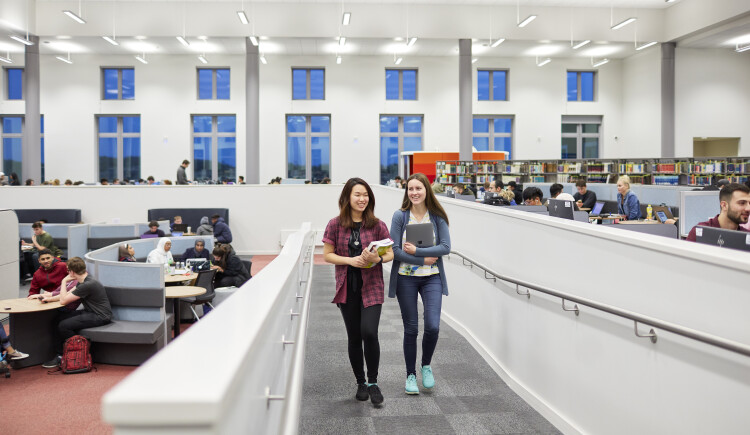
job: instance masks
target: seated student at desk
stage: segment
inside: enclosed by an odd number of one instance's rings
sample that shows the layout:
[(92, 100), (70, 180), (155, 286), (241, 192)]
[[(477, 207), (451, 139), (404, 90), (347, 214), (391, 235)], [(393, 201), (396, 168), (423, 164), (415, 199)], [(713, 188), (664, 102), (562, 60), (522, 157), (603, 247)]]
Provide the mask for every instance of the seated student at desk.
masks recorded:
[(195, 259), (204, 259), (209, 260), (209, 252), (205, 248), (205, 244), (204, 240), (196, 240), (194, 248), (188, 248), (182, 256), (182, 260)]
[(640, 207), (640, 203), (637, 197), (630, 189), (630, 179), (627, 175), (623, 175), (618, 178), (617, 187), (618, 194), (617, 195), (618, 213), (623, 216), (628, 220), (637, 220), (641, 218)]
[(221, 216), (216, 214), (211, 217), (211, 221), (213, 225), (213, 234), (216, 241), (223, 244), (231, 244), (232, 240), (233, 240), (231, 231), (229, 227)]
[[(73, 257), (68, 262), (69, 275), (62, 280), (60, 292), (60, 304), (67, 304), (80, 300), (84, 306), (84, 310), (68, 311), (58, 311), (56, 325), (53, 331), (56, 356), (51, 360), (43, 364), (43, 368), (55, 368), (61, 364), (64, 342), (78, 333), (82, 329), (104, 325), (110, 323), (112, 318), (112, 309), (104, 286), (92, 277), (88, 275), (84, 261), (79, 257)], [(68, 291), (68, 281), (76, 280), (79, 284)]]
[(43, 249), (38, 252), (40, 265), (33, 275), (28, 294), (29, 298), (37, 298), (42, 290), (51, 292), (59, 287), (64, 277), (68, 275), (68, 270), (66, 264), (52, 254), (48, 249)]
[(148, 255), (147, 259), (147, 263), (158, 264), (173, 264), (174, 262), (173, 256), (171, 251), (171, 240), (165, 237), (160, 239), (158, 244), (156, 248), (151, 251)]
[(214, 230), (214, 227), (209, 223), (209, 219), (207, 216), (203, 216), (200, 221), (200, 225), (196, 231), (196, 235), (200, 236), (203, 235), (212, 235)]
[(468, 188), (463, 184), (462, 183), (458, 183), (453, 186), (453, 189), (456, 195), (472, 195), (476, 196), (472, 190)]
[(527, 187), (522, 194), (523, 200), (525, 205), (543, 205), (541, 201), (543, 194), (541, 190), (537, 187)]
[(157, 221), (153, 220), (149, 222), (149, 230), (145, 232), (144, 232), (141, 238), (145, 238), (143, 236), (152, 237), (165, 237), (165, 233), (161, 230), (159, 229), (159, 225)]
[[(43, 229), (43, 221), (37, 221), (32, 224), (32, 229), (33, 233), (32, 238), (32, 243), (30, 244), (22, 240), (22, 245), (33, 246), (37, 251), (41, 251), (43, 249), (48, 249), (52, 254), (54, 256), (58, 258), (62, 256), (62, 252), (58, 247), (54, 245), (54, 240), (52, 236)], [(39, 268), (39, 253), (37, 252), (32, 254), (32, 270)]]
[(228, 287), (232, 286), (239, 287), (251, 278), (241, 261), (231, 250), (230, 245), (222, 245), (214, 248), (213, 252), (214, 262), (210, 269), (216, 269), (215, 282), (215, 287)]
[(686, 240), (696, 242), (696, 230), (697, 226), (706, 226), (718, 228), (748, 232), (749, 231), (741, 226), (747, 222), (750, 215), (750, 188), (742, 184), (732, 183), (721, 189), (719, 196), (721, 213), (705, 222), (701, 222), (689, 232)]
[(552, 199), (567, 200), (572, 201), (575, 205), (575, 200), (573, 196), (567, 193), (563, 193), (564, 185), (557, 183), (555, 183), (550, 186), (550, 196)]
[(118, 248), (118, 262), (136, 262), (134, 255), (135, 251), (131, 244), (121, 244)]
[[(521, 204), (521, 202), (525, 200), (524, 199), (522, 194), (523, 193), (518, 190), (519, 189), (517, 183), (514, 181), (509, 181), (507, 185), (508, 189), (514, 193), (514, 199), (517, 204)], [(541, 194), (540, 198), (544, 196), (542, 195)]]
[(182, 220), (181, 216), (175, 216), (172, 223), (170, 225), (170, 231), (173, 232), (174, 232), (174, 225), (179, 224), (177, 225), (182, 224)]
[(574, 200), (579, 208), (584, 208), (593, 209), (597, 199), (595, 192), (587, 190), (587, 184), (585, 179), (578, 179), (575, 184), (576, 184), (577, 193), (573, 195)]

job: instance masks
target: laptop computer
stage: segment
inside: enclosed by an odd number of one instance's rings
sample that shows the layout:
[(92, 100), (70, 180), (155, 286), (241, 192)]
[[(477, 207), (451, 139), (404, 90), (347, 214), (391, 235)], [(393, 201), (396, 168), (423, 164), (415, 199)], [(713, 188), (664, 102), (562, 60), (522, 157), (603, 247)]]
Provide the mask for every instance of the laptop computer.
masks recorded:
[(750, 233), (743, 231), (739, 231), (703, 226), (696, 226), (696, 242), (721, 247), (741, 250), (750, 251)]
[(665, 206), (652, 206), (652, 212), (655, 218), (659, 220), (663, 223), (668, 219), (675, 219), (671, 212), (670, 208)]
[(589, 216), (598, 216), (600, 215), (605, 204), (603, 201), (597, 201), (592, 209), (589, 214)]
[(172, 228), (172, 232), (178, 232), (183, 233), (187, 232), (187, 229), (188, 225), (186, 224), (173, 224)]
[(406, 241), (411, 243), (421, 248), (434, 246), (433, 223), (424, 223), (422, 224), (408, 224), (406, 227)]
[(572, 220), (574, 220), (574, 213), (573, 201), (568, 200), (564, 200), (550, 199), (548, 209), (550, 217), (551, 216)]
[(196, 272), (201, 271), (205, 271), (210, 269), (210, 264), (208, 260), (202, 258), (198, 259), (187, 259), (185, 263), (189, 266), (192, 266), (192, 270)]

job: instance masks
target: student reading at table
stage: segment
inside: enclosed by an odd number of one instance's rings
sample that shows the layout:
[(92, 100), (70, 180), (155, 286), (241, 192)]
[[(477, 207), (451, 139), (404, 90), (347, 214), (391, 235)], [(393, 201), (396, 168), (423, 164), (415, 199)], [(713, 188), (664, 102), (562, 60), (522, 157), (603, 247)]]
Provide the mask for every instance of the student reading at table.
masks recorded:
[(748, 232), (741, 225), (747, 223), (750, 215), (750, 188), (742, 184), (732, 183), (721, 189), (719, 195), (720, 213), (714, 217), (705, 222), (701, 222), (691, 229), (686, 240), (696, 242), (696, 230), (697, 226), (706, 226), (718, 228)]
[(624, 216), (628, 220), (637, 220), (641, 218), (640, 203), (637, 197), (630, 189), (630, 179), (628, 175), (623, 175), (618, 178), (617, 187), (618, 194), (617, 195), (618, 213)]
[(162, 264), (168, 264), (170, 265), (174, 263), (173, 255), (171, 251), (171, 240), (165, 237), (160, 239), (158, 244), (156, 248), (151, 251), (148, 255), (147, 259), (147, 263)]
[[(80, 299), (84, 307), (84, 310), (68, 311), (57, 311), (56, 326), (53, 331), (56, 356), (51, 360), (43, 364), (44, 368), (57, 368), (61, 363), (64, 342), (78, 333), (82, 329), (104, 325), (110, 323), (112, 318), (112, 309), (103, 285), (87, 273), (86, 266), (83, 260), (79, 257), (73, 257), (68, 262), (69, 274), (62, 281), (60, 291), (60, 303), (65, 305)], [(76, 280), (79, 284), (70, 290), (67, 289), (67, 283), (72, 280)]]

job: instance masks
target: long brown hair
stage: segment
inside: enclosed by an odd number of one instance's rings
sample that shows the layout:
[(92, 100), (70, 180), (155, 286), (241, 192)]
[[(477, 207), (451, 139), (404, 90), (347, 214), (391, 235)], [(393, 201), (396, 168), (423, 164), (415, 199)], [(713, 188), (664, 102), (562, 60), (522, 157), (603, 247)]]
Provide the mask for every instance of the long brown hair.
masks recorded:
[(366, 181), (360, 178), (355, 177), (348, 180), (345, 185), (341, 193), (339, 200), (339, 205), (340, 213), (339, 217), (341, 225), (346, 228), (354, 228), (354, 222), (351, 216), (351, 210), (350, 199), (353, 188), (357, 185), (364, 186), (368, 194), (369, 199), (368, 204), (362, 214), (362, 227), (367, 228), (373, 228), (380, 220), (374, 215), (375, 201), (374, 193)]
[(412, 205), (408, 195), (408, 185), (410, 181), (417, 180), (423, 184), (426, 193), (425, 204), (428, 210), (428, 212), (441, 218), (449, 225), (447, 214), (437, 199), (430, 186), (430, 183), (427, 177), (421, 173), (414, 173), (406, 180), (406, 189), (405, 191), (401, 209), (405, 211), (411, 209)]

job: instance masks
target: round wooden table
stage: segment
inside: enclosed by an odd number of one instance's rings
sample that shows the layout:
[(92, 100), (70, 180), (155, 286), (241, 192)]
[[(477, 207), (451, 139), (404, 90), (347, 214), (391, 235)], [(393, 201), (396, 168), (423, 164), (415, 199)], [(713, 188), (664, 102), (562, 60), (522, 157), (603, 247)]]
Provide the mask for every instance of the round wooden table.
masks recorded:
[(173, 331), (175, 339), (180, 333), (180, 298), (199, 296), (206, 293), (206, 289), (202, 287), (190, 286), (169, 286), (165, 288), (166, 299), (173, 299), (173, 311), (175, 318)]
[(173, 275), (169, 274), (164, 276), (165, 283), (169, 284), (172, 283), (178, 283), (189, 282), (196, 279), (198, 277), (198, 273), (192, 272), (189, 274), (183, 274)]
[(52, 358), (55, 354), (55, 344), (53, 338), (52, 331), (56, 324), (57, 314), (56, 310), (63, 306), (58, 302), (41, 303), (38, 299), (17, 298), (19, 299), (8, 299), (0, 301), (0, 314), (5, 313), (9, 315), (10, 332), (9, 337), (14, 347), (29, 354), (28, 358), (12, 362), (13, 368), (22, 368), (41, 364)]

